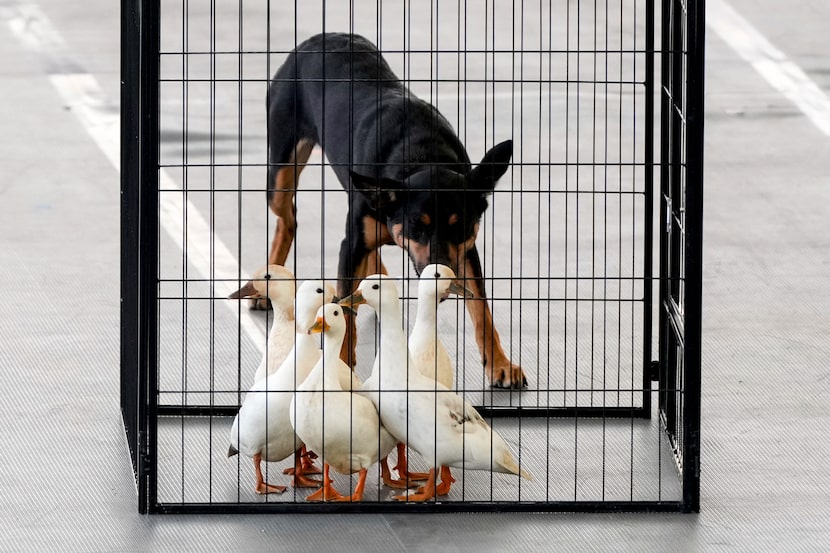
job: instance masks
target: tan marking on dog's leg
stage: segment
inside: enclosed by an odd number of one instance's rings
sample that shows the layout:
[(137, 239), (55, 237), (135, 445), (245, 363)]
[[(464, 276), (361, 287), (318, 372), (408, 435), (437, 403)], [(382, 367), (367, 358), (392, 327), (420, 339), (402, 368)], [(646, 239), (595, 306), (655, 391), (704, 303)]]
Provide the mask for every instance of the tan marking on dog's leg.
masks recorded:
[(367, 257), (366, 265), (367, 269), (367, 274), (382, 274), (387, 275), (389, 274), (387, 270), (382, 261), (380, 251), (379, 249), (370, 253)]
[[(346, 295), (354, 290), (362, 279), (371, 274), (389, 274), (382, 261), (380, 254), (380, 246), (386, 244), (393, 243), (387, 227), (376, 219), (366, 215), (363, 219), (363, 235), (364, 245), (369, 252), (364, 258), (356, 264), (352, 289), (347, 291), (342, 291), (342, 295)], [(356, 359), (356, 347), (357, 343), (355, 317), (348, 313), (344, 313), (347, 324), (347, 330), (341, 350), (340, 358), (351, 367), (355, 367)]]
[(296, 231), (296, 223), (294, 198), (299, 182), (299, 177), (313, 150), (314, 142), (307, 140), (301, 140), (296, 145), (287, 165), (277, 170), (269, 208), (277, 217), (276, 225), (269, 255), (269, 264), (284, 265), (293, 242)]
[(508, 388), (520, 388), (526, 385), (526, 378), (520, 366), (512, 363), (506, 354), (501, 344), (499, 334), (495, 327), (493, 319), (483, 286), (483, 279), (475, 277), (476, 273), (468, 258), (464, 256), (462, 272), (457, 275), (463, 284), (474, 293), (474, 297), (466, 300), (467, 310), (473, 322), (476, 340), (483, 362), (485, 375), (491, 385)]
[(366, 261), (367, 267), (367, 275), (372, 274), (389, 274), (382, 262), (380, 254), (380, 247), (385, 244), (389, 244), (393, 243), (392, 239), (387, 226), (381, 223), (376, 219), (366, 215), (363, 219), (363, 227), (364, 245), (370, 252)]
[[(356, 328), (356, 316), (352, 315), (348, 312), (344, 312), (345, 318), (347, 324), (346, 333), (341, 349), (340, 359), (354, 369), (356, 362), (356, 347), (357, 343)], [(369, 263), (370, 258), (377, 260), (377, 256), (376, 251), (368, 254), (356, 264), (352, 288), (342, 295), (346, 295), (354, 291), (362, 279), (368, 275)]]

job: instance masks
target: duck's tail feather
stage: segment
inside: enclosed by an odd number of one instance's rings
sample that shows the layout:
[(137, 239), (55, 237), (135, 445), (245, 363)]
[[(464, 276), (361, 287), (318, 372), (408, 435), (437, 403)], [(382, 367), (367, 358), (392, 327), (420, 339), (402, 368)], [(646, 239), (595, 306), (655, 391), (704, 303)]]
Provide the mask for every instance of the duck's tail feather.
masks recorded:
[(234, 456), (238, 454), (239, 450), (232, 445), (230, 445), (228, 450), (227, 457), (229, 458)]
[(519, 475), (528, 480), (532, 480), (532, 476), (526, 471), (521, 468), (513, 456), (509, 451), (504, 451), (500, 464), (500, 466), (510, 473)]

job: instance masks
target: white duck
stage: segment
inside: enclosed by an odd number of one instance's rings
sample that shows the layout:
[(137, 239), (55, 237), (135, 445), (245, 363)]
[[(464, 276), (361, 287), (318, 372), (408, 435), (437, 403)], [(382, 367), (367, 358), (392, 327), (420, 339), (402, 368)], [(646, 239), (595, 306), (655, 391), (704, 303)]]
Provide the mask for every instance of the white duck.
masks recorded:
[(263, 356), (254, 376), (254, 382), (261, 380), (268, 374), (273, 374), (281, 365), (294, 346), (294, 338), (297, 331), (295, 327), (294, 302), (296, 283), (295, 276), (283, 266), (271, 264), (255, 272), (253, 278), (240, 289), (230, 295), (228, 299), (250, 298), (255, 300), (266, 298), (270, 300), (272, 307), (273, 320), (268, 336), (266, 352)]
[(437, 335), (437, 307), (450, 293), (472, 298), (473, 293), (455, 282), (456, 276), (449, 266), (438, 264), (430, 264), (423, 269), (419, 280), (417, 308), (417, 316), (408, 340), (409, 351), (412, 361), (421, 373), (449, 389), (453, 389), (454, 369), (451, 358)]
[[(323, 487), (307, 497), (307, 501), (361, 501), (368, 469), (378, 461), (380, 455), (384, 455), (395, 446), (397, 440), (381, 426), (376, 408), (370, 400), (343, 387), (342, 383), (352, 372), (349, 366), (340, 359), (340, 352), (346, 331), (346, 323), (342, 307), (337, 304), (326, 304), (318, 311), (315, 323), (309, 328), (308, 333), (323, 333), (323, 354), (306, 380), (298, 387), (289, 411), (292, 424), (297, 434), (308, 447), (319, 454), (324, 464)], [(351, 496), (342, 495), (333, 487), (329, 473), (330, 467), (343, 474), (359, 473), (359, 480)]]
[[(422, 270), (418, 287), (417, 316), (408, 340), (409, 351), (412, 362), (420, 373), (448, 389), (453, 390), (454, 370), (452, 361), (442, 342), (438, 339), (437, 324), (437, 306), (452, 293), (465, 297), (473, 297), (472, 292), (455, 282), (456, 276), (450, 267), (440, 264), (429, 264)], [(447, 495), (454, 480), (448, 467), (441, 467), (441, 484), (436, 487), (436, 495)]]
[(372, 374), (365, 387), (369, 390), (369, 381), (379, 382), (379, 392), (370, 396), (379, 410), (381, 421), (390, 433), (416, 451), (432, 466), (426, 484), (414, 494), (396, 496), (397, 500), (424, 502), (436, 496), (436, 467), (442, 467), (442, 480), (445, 466), (517, 474), (530, 480), (530, 475), (520, 468), (504, 440), (496, 434), (470, 403), (414, 368), (408, 353), (406, 336), (401, 327), (401, 309), (397, 289), (392, 280), (382, 275), (372, 275), (361, 282), (354, 294), (340, 301), (345, 305), (368, 304), (378, 313), (381, 333), (380, 346)]
[[(314, 338), (307, 334), (306, 329), (313, 323), (315, 314), (319, 307), (333, 299), (335, 293), (333, 287), (320, 281), (306, 281), (297, 289), (296, 310), (298, 316), (294, 347), (275, 372), (255, 382), (246, 396), (232, 426), (230, 437), (229, 457), (240, 451), (253, 459), (256, 473), (256, 493), (283, 493), (287, 488), (266, 483), (262, 475), (261, 461), (280, 461), (295, 453), (295, 465), (293, 470), (295, 487), (316, 487), (321, 483), (304, 475), (313, 472), (309, 465), (303, 465), (302, 442), (295, 435), (290, 423), (289, 409), (294, 389), (304, 381), (322, 355)], [(275, 310), (284, 300), (271, 294), (270, 298)]]

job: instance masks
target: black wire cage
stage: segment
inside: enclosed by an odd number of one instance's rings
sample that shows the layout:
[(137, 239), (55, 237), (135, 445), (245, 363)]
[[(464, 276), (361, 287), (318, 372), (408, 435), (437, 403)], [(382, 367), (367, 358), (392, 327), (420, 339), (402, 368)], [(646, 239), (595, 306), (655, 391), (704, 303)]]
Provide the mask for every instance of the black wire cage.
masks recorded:
[[(704, 28), (704, 0), (470, 0), (310, 2), (183, 0), (122, 0), (122, 111), (121, 406), (141, 513), (395, 511), (697, 511), (699, 507)], [(532, 481), (475, 470), (454, 471), (456, 482), (448, 494), (421, 504), (397, 502), (371, 471), (362, 502), (307, 503), (308, 489), (290, 487), (281, 495), (254, 494), (250, 462), (226, 456), (231, 422), (252, 383), (254, 370), (267, 347), (272, 314), (226, 298), (273, 258), (270, 239), (278, 225), (263, 192), (274, 162), (265, 106), (276, 71), (303, 40), (323, 32), (355, 33), (375, 44), (408, 91), (439, 109), (476, 164), (494, 144), (513, 140), (511, 164), (489, 196), (475, 243), (480, 256), (486, 304), (506, 357), (522, 367), (527, 387), (499, 389), (484, 374), (475, 317), (458, 298), (441, 306), (436, 330), (454, 363), (454, 391), (472, 404), (504, 439)], [(338, 177), (336, 162), (309, 145), (301, 184), (292, 190), (298, 228), (285, 264), (300, 281), (324, 278), (335, 282), (348, 197)], [(405, 326), (414, 318), (417, 275), (403, 248), (382, 247), (384, 264), (401, 290)], [(357, 317), (357, 376), (366, 379), (378, 337), (371, 314), (361, 309)], [(268, 480), (278, 484), (289, 461), (264, 465)], [(339, 487), (351, 489), (355, 480), (338, 475)], [(417, 453), (409, 452), (413, 465), (425, 467)]]

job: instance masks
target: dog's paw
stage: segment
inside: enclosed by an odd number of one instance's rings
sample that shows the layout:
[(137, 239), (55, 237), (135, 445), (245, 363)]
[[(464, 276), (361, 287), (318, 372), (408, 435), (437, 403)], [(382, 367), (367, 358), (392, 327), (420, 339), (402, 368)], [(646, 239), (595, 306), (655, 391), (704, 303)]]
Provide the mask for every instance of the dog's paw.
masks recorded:
[(506, 364), (492, 368), (484, 367), (490, 381), (491, 386), (495, 388), (518, 389), (526, 388), (528, 384), (527, 378), (520, 366), (506, 360)]
[(271, 304), (269, 299), (265, 297), (261, 298), (252, 298), (250, 301), (249, 306), (251, 310), (260, 311), (266, 311), (271, 309)]

